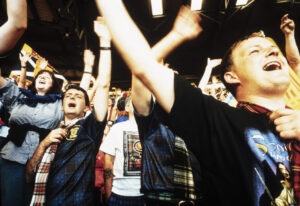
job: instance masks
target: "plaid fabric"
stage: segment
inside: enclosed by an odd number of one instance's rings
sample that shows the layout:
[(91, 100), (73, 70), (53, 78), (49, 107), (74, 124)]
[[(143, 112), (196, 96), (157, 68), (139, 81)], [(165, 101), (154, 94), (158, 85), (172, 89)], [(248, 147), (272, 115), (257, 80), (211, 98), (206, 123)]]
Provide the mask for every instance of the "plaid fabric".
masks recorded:
[(40, 163), (36, 174), (34, 187), (33, 194), (31, 201), (30, 206), (41, 206), (45, 204), (45, 198), (46, 184), (48, 176), (51, 163), (53, 161), (57, 148), (57, 144), (51, 144), (46, 150)]
[[(46, 150), (43, 156), (41, 161), (38, 166), (38, 168), (36, 174), (33, 193), (31, 201), (30, 206), (42, 206), (45, 204), (46, 186), (49, 172), (51, 164), (55, 156), (57, 149), (58, 144), (51, 144)], [(63, 122), (62, 120), (59, 127), (69, 130), (74, 124), (82, 118), (77, 118), (73, 120), (67, 125), (64, 124), (64, 120)]]
[(174, 153), (176, 161), (175, 160), (174, 167), (174, 182), (176, 194), (177, 198), (182, 196), (183, 199), (191, 200), (195, 200), (196, 199), (192, 169), (189, 159), (189, 153), (186, 147), (185, 143), (181, 138), (176, 136), (175, 139), (175, 149)]
[[(286, 145), (289, 152), (289, 156), (293, 179), (294, 196), (296, 201), (296, 202), (300, 203), (300, 143), (296, 141), (289, 141)], [(269, 116), (271, 113), (271, 111), (263, 107), (249, 103), (245, 102), (238, 102), (237, 107), (246, 109), (247, 110), (252, 112), (265, 114)]]
[(270, 115), (272, 111), (269, 110), (265, 108), (258, 105), (253, 104), (246, 102), (238, 102), (237, 106), (235, 107), (240, 108), (242, 108), (251, 112), (257, 113), (264, 114), (268, 116)]

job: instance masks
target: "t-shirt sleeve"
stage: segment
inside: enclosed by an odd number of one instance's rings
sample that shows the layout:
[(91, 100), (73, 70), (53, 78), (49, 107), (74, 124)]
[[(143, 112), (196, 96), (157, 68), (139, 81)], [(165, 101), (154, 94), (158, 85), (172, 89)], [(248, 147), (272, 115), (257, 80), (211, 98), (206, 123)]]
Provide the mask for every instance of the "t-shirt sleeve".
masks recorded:
[(109, 154), (113, 156), (115, 156), (115, 146), (116, 140), (115, 141), (114, 137), (116, 138), (117, 136), (116, 137), (118, 130), (116, 129), (116, 125), (113, 125), (110, 130), (106, 137), (103, 140), (100, 146), (100, 150), (105, 153)]
[(142, 140), (146, 137), (148, 136), (159, 127), (159, 120), (157, 115), (158, 105), (155, 103), (154, 102), (152, 98), (151, 105), (151, 110), (148, 116), (143, 116), (139, 114), (135, 111), (134, 113), (135, 117), (138, 127), (140, 138)]

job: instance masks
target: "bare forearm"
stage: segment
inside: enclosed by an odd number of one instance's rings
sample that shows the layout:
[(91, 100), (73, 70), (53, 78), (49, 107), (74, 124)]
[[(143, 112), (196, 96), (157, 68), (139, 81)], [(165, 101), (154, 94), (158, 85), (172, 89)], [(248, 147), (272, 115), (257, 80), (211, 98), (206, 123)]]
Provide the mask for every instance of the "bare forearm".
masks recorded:
[(90, 83), (92, 74), (92, 66), (88, 65), (85, 65), (83, 75), (80, 83), (80, 87), (86, 90), (86, 92), (89, 88)]
[(294, 34), (289, 34), (291, 35), (286, 35), (286, 55), (290, 65), (295, 72), (299, 74), (300, 72), (296, 71), (295, 70), (300, 63), (300, 58), (299, 49), (298, 49), (296, 41), (294, 36), (292, 35)]
[[(100, 10), (103, 15), (113, 37), (114, 44), (134, 74), (139, 71), (134, 69), (140, 68), (144, 68), (149, 63), (145, 62), (151, 55), (150, 46), (139, 30), (130, 16), (127, 11), (121, 0), (108, 1), (104, 0), (97, 0), (97, 4)], [(117, 19), (115, 13), (119, 14)], [(135, 59), (135, 61), (130, 61), (130, 59)], [(152, 69), (154, 67), (148, 66)]]
[(18, 83), (18, 87), (23, 88), (27, 87), (26, 86), (26, 66), (21, 66), (21, 71), (20, 78)]
[[(98, 70), (98, 76), (95, 85), (95, 89), (93, 89), (95, 92), (94, 98), (95, 102), (95, 108), (96, 116), (99, 121), (103, 121), (107, 112), (109, 91), (111, 78), (111, 51), (110, 49), (106, 49), (104, 50), (100, 50), (100, 54)], [(110, 42), (108, 46), (106, 43), (105, 47), (110, 47)]]
[(8, 20), (1, 26), (0, 31), (0, 36), (1, 40), (0, 47), (0, 53), (4, 53), (12, 49), (23, 34), (27, 27), (27, 1), (25, 0), (7, 0), (7, 12)]
[(105, 194), (106, 200), (108, 200), (111, 194), (112, 190), (112, 186), (113, 176), (112, 169), (104, 169), (104, 173), (105, 189)]
[(177, 47), (184, 42), (184, 40), (180, 35), (173, 31), (170, 31), (166, 36), (152, 47), (152, 52), (155, 58), (160, 62), (166, 57)]

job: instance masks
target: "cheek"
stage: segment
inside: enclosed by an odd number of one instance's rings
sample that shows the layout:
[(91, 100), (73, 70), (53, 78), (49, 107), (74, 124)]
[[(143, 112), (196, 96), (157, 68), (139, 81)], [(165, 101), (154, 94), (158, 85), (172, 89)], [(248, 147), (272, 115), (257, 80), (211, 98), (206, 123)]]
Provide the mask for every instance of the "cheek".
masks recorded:
[(53, 83), (52, 79), (51, 81), (50, 79), (48, 82), (49, 85), (52, 85)]

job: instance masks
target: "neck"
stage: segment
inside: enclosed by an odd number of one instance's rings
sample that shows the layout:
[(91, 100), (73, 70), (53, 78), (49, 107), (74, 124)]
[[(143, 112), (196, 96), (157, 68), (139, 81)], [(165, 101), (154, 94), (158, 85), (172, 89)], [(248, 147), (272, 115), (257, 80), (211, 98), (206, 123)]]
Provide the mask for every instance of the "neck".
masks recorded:
[(73, 121), (77, 119), (79, 119), (83, 117), (83, 116), (68, 115), (65, 115), (64, 120), (65, 125), (67, 125)]

